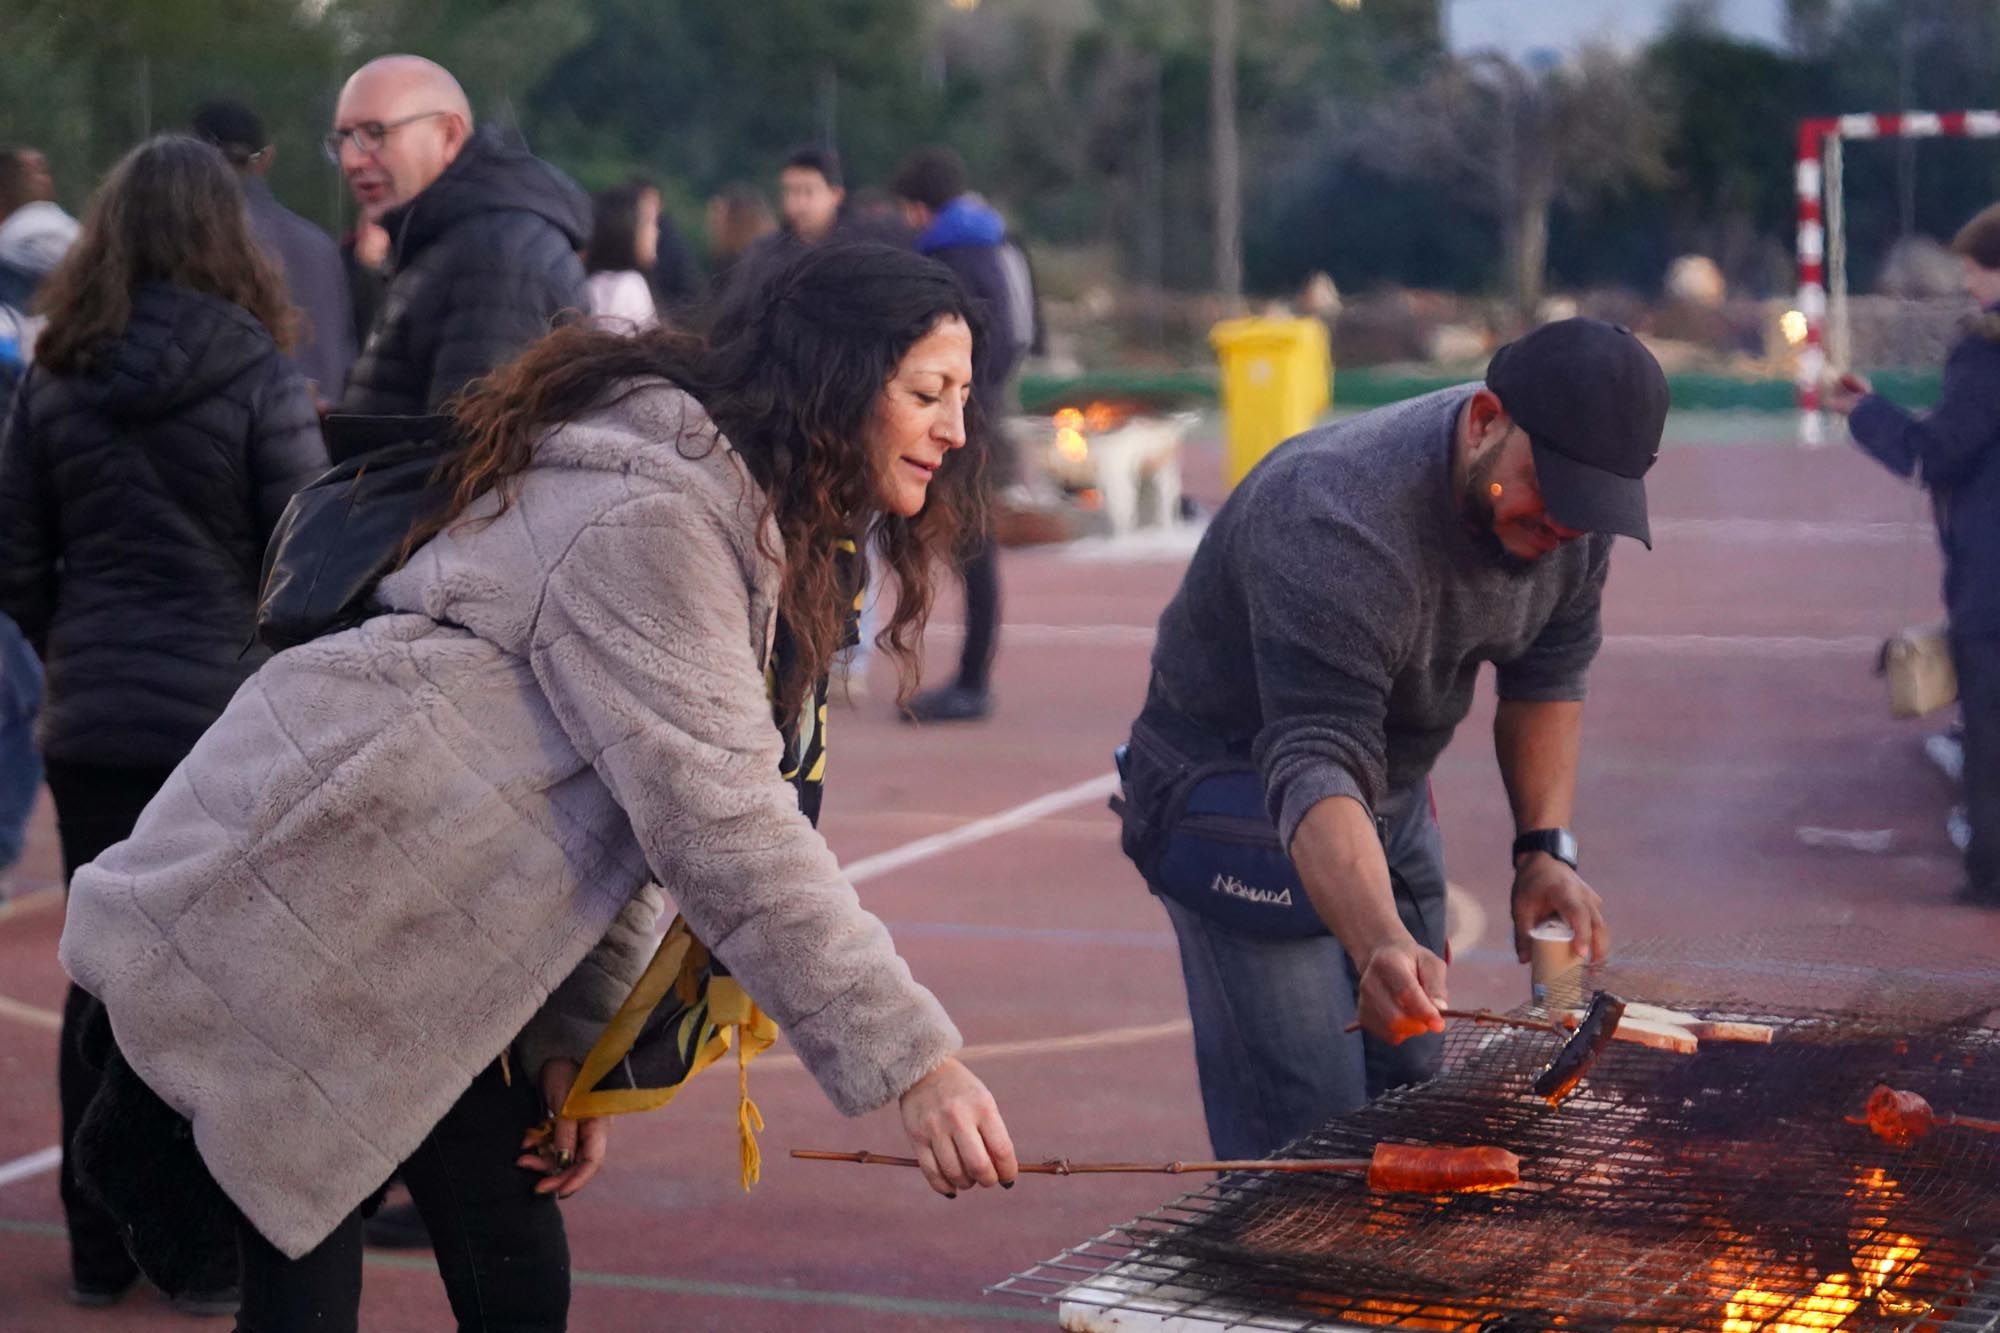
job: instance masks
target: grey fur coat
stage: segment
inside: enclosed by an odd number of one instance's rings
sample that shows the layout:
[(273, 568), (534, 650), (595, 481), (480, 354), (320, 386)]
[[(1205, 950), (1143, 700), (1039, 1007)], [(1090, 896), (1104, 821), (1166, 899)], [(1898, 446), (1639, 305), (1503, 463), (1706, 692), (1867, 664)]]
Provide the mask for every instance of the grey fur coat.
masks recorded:
[(478, 1072), (521, 1034), (534, 1053), (582, 1055), (646, 960), (657, 883), (776, 1021), (838, 1109), (855, 1115), (893, 1100), (957, 1048), (960, 1037), (933, 995), (914, 981), (881, 923), (863, 908), (785, 781), (762, 670), (776, 619), (777, 569), (758, 552), (759, 491), (695, 401), (656, 381), (545, 437), (507, 513), (436, 537), (381, 586), (390, 614), (276, 656), (246, 683), (124, 841), (75, 875), (60, 955), (72, 978), (104, 1002), (127, 1061), (162, 1098), (192, 1120), (196, 1144), (217, 1181), (264, 1236), (295, 1258), (318, 1243), (408, 1156)]

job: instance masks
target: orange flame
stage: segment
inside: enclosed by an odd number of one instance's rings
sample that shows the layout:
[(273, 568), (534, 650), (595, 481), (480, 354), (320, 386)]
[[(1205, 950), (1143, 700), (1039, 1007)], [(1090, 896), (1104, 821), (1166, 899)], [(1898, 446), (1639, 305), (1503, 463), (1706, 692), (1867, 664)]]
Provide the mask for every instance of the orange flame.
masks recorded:
[(1093, 402), (1084, 409), (1084, 422), (1088, 430), (1094, 433), (1103, 433), (1111, 430), (1119, 425), (1127, 414), (1111, 403), (1101, 402)]
[[(1721, 1333), (1815, 1333), (1843, 1328), (1848, 1318), (1872, 1300), (1882, 1312), (1899, 1315), (1920, 1315), (1930, 1312), (1929, 1303), (1896, 1294), (1921, 1267), (1922, 1244), (1904, 1233), (1881, 1237), (1874, 1229), (1886, 1225), (1886, 1217), (1865, 1218), (1871, 1239), (1860, 1245), (1854, 1257), (1854, 1271), (1829, 1275), (1804, 1297), (1772, 1292), (1753, 1285), (1744, 1286), (1725, 1306)], [(1899, 1183), (1878, 1167), (1866, 1170), (1857, 1178), (1857, 1193), (1865, 1199), (1895, 1194)]]

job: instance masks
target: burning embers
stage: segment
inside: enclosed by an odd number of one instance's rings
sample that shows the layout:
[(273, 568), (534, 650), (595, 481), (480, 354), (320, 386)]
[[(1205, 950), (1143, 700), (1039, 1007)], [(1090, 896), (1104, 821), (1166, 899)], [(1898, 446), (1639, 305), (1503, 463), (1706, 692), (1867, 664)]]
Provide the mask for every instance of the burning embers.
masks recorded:
[[(1939, 1129), (1919, 1144), (1893, 1150), (1843, 1122), (1846, 1109), (1863, 1101), (1871, 1075), (1893, 1071), (1959, 1106), (2000, 1105), (1994, 1033), (1966, 1028), (1897, 1038), (1809, 1025), (1781, 1013), (1774, 1042), (1703, 1041), (1693, 1056), (1623, 1040), (1607, 1044), (1576, 1095), (1551, 1109), (1532, 1085), (1548, 1055), (1547, 1034), (1493, 1026), (1456, 1028), (1447, 1034), (1448, 1068), (1435, 1083), (1404, 1091), (1330, 1125), (1300, 1153), (1342, 1156), (1350, 1135), (1501, 1144), (1521, 1157), (1522, 1184), (1496, 1194), (1424, 1197), (1260, 1180), (1240, 1187), (1180, 1233), (1151, 1238), (1155, 1248), (1235, 1293), (1254, 1288), (1253, 1308), (1355, 1325), (1476, 1330), (1507, 1318), (1518, 1328), (1699, 1329), (1706, 1333), (1919, 1330), (1963, 1309), (1975, 1282), (1987, 1281), (2000, 1231), (2000, 1140)], [(2000, 1333), (2000, 1321), (1963, 1327)], [(1763, 1021), (1738, 1007), (1742, 1023)]]
[(1134, 413), (1129, 406), (1098, 401), (1081, 408), (1065, 407), (1054, 413), (1052, 420), (1055, 431), (1055, 451), (1062, 459), (1079, 465), (1089, 458), (1089, 436), (1106, 434), (1124, 424)]
[[(1263, 1174), (1229, 1177), (1092, 1243), (1123, 1245), (1107, 1272), (1130, 1276), (1132, 1308), (1158, 1290), (1177, 1315), (1259, 1327), (1274, 1321), (1416, 1328), (1763, 1333), (2000, 1333), (2000, 1139), (1965, 1118), (2000, 1111), (2000, 1033), (1983, 1025), (2000, 1004), (2000, 971), (1990, 959), (1862, 931), (1803, 930), (1721, 943), (1634, 946), (1525, 1019), (1559, 1018), (1599, 988), (1646, 999), (1620, 1017), (1639, 1024), (1608, 1044), (1573, 1095), (1554, 1108), (1532, 1086), (1551, 1058), (1551, 1032), (1489, 1022), (1452, 1025), (1440, 1076), (1335, 1119), (1288, 1151), (1298, 1157), (1356, 1157), (1380, 1143), (1490, 1144), (1519, 1154), (1522, 1183), (1500, 1192), (1443, 1196), (1356, 1190), (1350, 1182)], [(1647, 1024), (1700, 1034), (1698, 1043), (1639, 1043)], [(1050, 1283), (1075, 1283), (1074, 1268), (1055, 1268)]]
[[(1902, 1323), (1929, 1315), (1936, 1309), (1933, 1301), (1911, 1291), (1921, 1276), (1930, 1290), (1946, 1284), (1925, 1260), (1925, 1245), (1913, 1235), (1885, 1232), (1902, 1194), (1898, 1182), (1878, 1166), (1857, 1176), (1853, 1193), (1862, 1210), (1857, 1216), (1855, 1230), (1858, 1240), (1850, 1269), (1819, 1278), (1808, 1293), (1778, 1290), (1767, 1278), (1739, 1288), (1724, 1306), (1721, 1333), (1809, 1333), (1847, 1328), (1860, 1315), (1868, 1325), (1885, 1318)], [(1723, 1263), (1717, 1276), (1727, 1279), (1727, 1263)]]

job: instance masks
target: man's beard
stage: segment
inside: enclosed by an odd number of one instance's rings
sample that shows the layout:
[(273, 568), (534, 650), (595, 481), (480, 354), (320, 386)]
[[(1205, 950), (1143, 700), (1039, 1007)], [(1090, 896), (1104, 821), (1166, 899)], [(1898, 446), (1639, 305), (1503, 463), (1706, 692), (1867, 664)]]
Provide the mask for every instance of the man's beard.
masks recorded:
[(1499, 460), (1499, 450), (1491, 450), (1469, 465), (1467, 481), (1459, 502), (1459, 517), (1469, 536), (1482, 554), (1505, 573), (1518, 576), (1532, 572), (1538, 565), (1537, 559), (1519, 556), (1509, 551), (1497, 537), (1495, 513), (1490, 488)]

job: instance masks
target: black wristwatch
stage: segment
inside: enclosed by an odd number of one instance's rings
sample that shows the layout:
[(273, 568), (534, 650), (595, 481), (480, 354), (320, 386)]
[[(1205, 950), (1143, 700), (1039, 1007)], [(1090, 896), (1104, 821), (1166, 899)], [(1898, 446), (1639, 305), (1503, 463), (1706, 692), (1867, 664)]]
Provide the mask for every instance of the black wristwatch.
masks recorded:
[(1523, 854), (1534, 852), (1544, 853), (1574, 869), (1578, 868), (1578, 844), (1573, 834), (1567, 828), (1548, 828), (1527, 831), (1517, 837), (1512, 844), (1512, 857), (1516, 865)]

